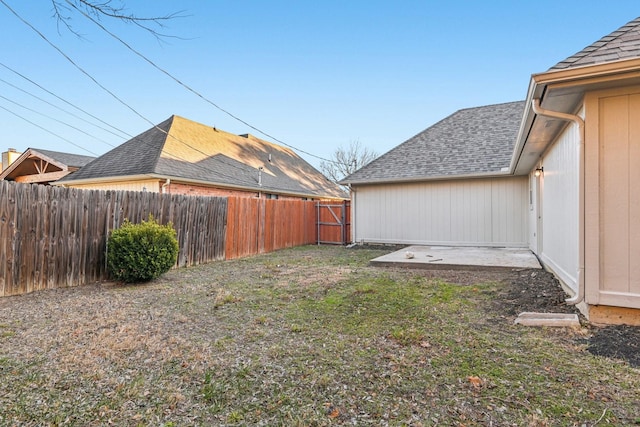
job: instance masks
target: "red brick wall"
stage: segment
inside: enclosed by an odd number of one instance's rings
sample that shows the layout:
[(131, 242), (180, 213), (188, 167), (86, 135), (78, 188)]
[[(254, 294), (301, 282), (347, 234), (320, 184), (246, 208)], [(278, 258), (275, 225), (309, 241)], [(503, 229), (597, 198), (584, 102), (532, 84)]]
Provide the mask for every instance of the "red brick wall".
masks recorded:
[[(165, 187), (164, 192), (167, 194), (173, 194), (199, 196), (230, 196), (252, 198), (257, 198), (259, 192), (253, 191), (246, 191), (231, 189), (219, 188), (178, 183), (172, 183)], [(299, 200), (303, 198), (297, 197), (279, 195), (278, 199), (289, 200)], [(266, 198), (266, 194), (261, 192), (261, 198)]]

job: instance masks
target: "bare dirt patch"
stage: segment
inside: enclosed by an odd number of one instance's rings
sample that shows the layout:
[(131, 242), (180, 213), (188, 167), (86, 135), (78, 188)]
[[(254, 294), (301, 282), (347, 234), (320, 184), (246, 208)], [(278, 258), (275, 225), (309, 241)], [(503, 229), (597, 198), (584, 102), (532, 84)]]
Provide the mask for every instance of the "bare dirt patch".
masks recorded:
[[(550, 313), (574, 313), (579, 314), (579, 310), (574, 306), (566, 304), (567, 295), (556, 278), (550, 272), (542, 270), (525, 270), (514, 273), (508, 280), (509, 286), (505, 287), (494, 301), (494, 307), (509, 316), (516, 316), (520, 313), (528, 311)], [(596, 355), (627, 361), (631, 366), (640, 367), (640, 327), (623, 325), (607, 326), (602, 327), (591, 325), (582, 317), (582, 323), (588, 330), (588, 336), (584, 338), (578, 338), (578, 342), (586, 345), (589, 352)]]

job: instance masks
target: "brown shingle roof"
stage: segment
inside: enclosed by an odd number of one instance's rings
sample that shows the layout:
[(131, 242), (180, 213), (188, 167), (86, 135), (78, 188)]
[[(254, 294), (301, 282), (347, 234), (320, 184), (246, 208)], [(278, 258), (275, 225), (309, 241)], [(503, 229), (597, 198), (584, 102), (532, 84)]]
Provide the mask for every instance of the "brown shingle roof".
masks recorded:
[[(242, 136), (229, 133), (174, 115), (165, 121), (135, 137), (100, 157), (77, 172), (58, 182), (67, 182), (146, 174), (154, 174), (178, 179), (197, 180), (213, 184), (239, 186), (247, 189), (282, 194), (292, 194), (313, 197), (348, 197), (342, 190), (290, 149), (248, 135)], [(264, 168), (261, 174), (262, 185), (259, 185), (258, 171), (260, 167)]]

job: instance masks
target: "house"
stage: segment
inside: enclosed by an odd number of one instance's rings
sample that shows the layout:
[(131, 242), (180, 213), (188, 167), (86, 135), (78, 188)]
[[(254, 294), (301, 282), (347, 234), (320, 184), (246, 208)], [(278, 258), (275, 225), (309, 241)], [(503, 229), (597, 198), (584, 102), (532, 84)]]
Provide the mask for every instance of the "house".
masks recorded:
[(19, 153), (14, 149), (10, 149), (2, 154), (2, 162), (3, 168), (0, 174), (0, 180), (16, 181), (22, 183), (34, 183), (47, 185), (64, 177), (76, 171), (89, 163), (95, 159), (94, 157), (33, 148), (28, 148), (24, 153)]
[[(525, 102), (461, 110), (390, 151), (344, 180), (352, 190), (352, 232), (354, 241), (487, 246), (528, 246), (560, 280), (571, 297), (568, 302), (577, 305), (593, 323), (640, 323), (640, 194), (633, 185), (640, 181), (640, 21), (639, 17), (542, 73), (532, 75)], [(495, 154), (495, 164), (489, 161)]]
[(352, 200), (352, 234), (355, 242), (485, 246), (527, 246), (527, 176), (513, 176), (509, 171), (511, 156), (524, 108), (524, 102), (513, 102), (458, 111), (388, 152), (342, 181), (350, 184)]
[(310, 199), (347, 199), (348, 195), (290, 149), (262, 140), (251, 135), (236, 135), (175, 115), (99, 157), (75, 173), (59, 180), (54, 184), (77, 188), (144, 191), (194, 195)]

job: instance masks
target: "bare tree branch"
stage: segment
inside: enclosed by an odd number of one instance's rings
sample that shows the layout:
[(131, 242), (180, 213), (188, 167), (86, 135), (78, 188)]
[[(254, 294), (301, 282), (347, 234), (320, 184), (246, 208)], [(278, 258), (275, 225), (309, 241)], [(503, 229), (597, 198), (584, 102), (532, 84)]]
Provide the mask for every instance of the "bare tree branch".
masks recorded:
[(73, 15), (77, 12), (83, 15), (93, 16), (96, 19), (106, 18), (116, 20), (135, 25), (148, 32), (158, 39), (170, 37), (176, 37), (161, 33), (157, 30), (161, 28), (166, 28), (165, 22), (177, 18), (185, 17), (181, 11), (165, 15), (155, 16), (140, 16), (127, 12), (124, 4), (118, 5), (114, 5), (112, 0), (95, 1), (87, 0), (51, 0), (53, 8), (53, 15), (56, 19), (59, 26), (62, 25), (69, 31), (79, 37), (84, 37), (76, 31), (72, 24)]
[(378, 157), (378, 153), (361, 145), (358, 139), (350, 142), (348, 147), (339, 146), (331, 157), (332, 162), (322, 161), (319, 166), (321, 171), (332, 181), (337, 183), (343, 179), (369, 163), (373, 160)]

